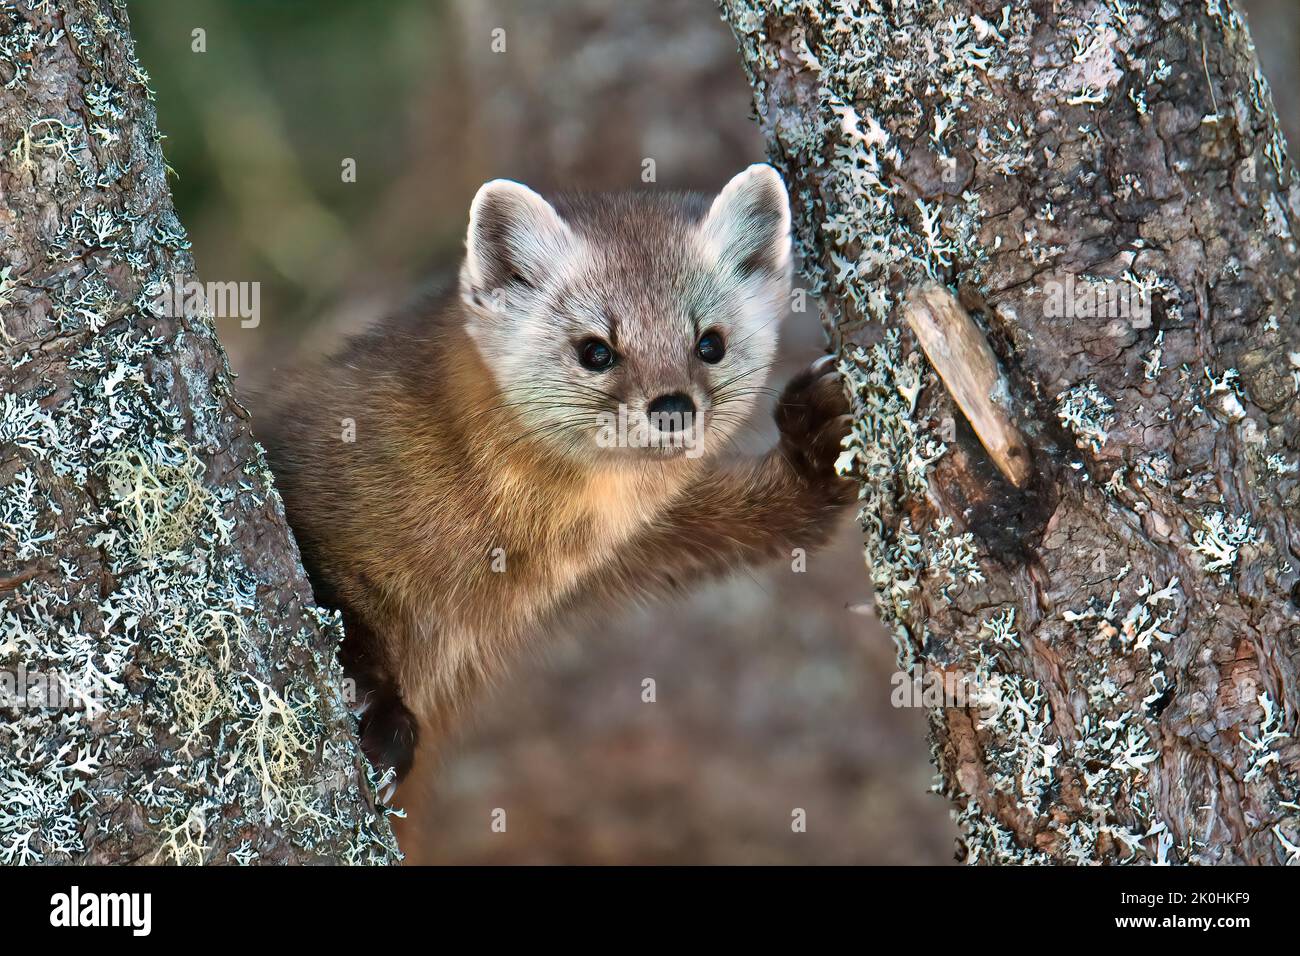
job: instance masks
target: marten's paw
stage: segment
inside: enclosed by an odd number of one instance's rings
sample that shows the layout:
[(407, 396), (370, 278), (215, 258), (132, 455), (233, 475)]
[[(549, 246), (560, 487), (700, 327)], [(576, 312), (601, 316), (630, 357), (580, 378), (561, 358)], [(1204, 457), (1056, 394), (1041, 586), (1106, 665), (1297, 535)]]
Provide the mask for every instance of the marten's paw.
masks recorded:
[(841, 439), (849, 433), (851, 417), (840, 377), (832, 355), (820, 358), (790, 381), (777, 404), (775, 418), (780, 434), (780, 452), (798, 474), (806, 483), (825, 490), (836, 503), (847, 503), (857, 499), (854, 483), (837, 476), (834, 464), (842, 452)]
[(396, 773), (395, 783), (402, 781), (411, 769), (418, 739), (418, 726), (415, 716), (406, 706), (396, 690), (373, 694), (361, 716), (359, 733), (362, 751), (380, 773), (391, 767)]

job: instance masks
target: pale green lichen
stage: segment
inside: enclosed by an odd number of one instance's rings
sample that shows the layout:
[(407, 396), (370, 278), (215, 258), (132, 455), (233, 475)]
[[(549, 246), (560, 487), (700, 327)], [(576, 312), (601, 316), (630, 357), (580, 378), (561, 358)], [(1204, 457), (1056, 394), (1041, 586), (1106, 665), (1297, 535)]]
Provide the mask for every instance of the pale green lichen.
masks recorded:
[(1089, 449), (1095, 453), (1099, 452), (1108, 439), (1108, 432), (1115, 421), (1113, 402), (1103, 394), (1094, 382), (1085, 382), (1073, 386), (1057, 395), (1056, 413), (1060, 422), (1076, 436), (1078, 447)]
[(1221, 511), (1214, 511), (1200, 516), (1201, 526), (1193, 532), (1193, 551), (1201, 557), (1203, 569), (1207, 572), (1220, 574), (1225, 577), (1234, 569), (1241, 548), (1258, 540), (1258, 532), (1251, 524), (1251, 514), (1231, 516)]
[(1045, 797), (1056, 776), (1056, 768), (1062, 745), (1052, 725), (1051, 707), (1039, 682), (1016, 673), (1000, 661), (1001, 649), (982, 644), (977, 647), (974, 664), (976, 703), (980, 713), (979, 728), (988, 732), (984, 752), (985, 769), (995, 792), (1009, 796), (1019, 807), (1033, 815), (1043, 810)]
[[(212, 513), (209, 493), (202, 484), (204, 467), (186, 442), (175, 440), (145, 448), (124, 448), (113, 452), (102, 464), (114, 512), (123, 528), (107, 530), (96, 540), (96, 544), (119, 543), (111, 540), (120, 534), (120, 543), (134, 559), (148, 563), (163, 557), (178, 557), (181, 549), (191, 542), (201, 517)], [(219, 539), (220, 544), (229, 544), (229, 529), (221, 522)]]
[[(928, 486), (927, 469), (944, 453), (946, 446), (912, 417), (924, 378), (919, 354), (914, 353), (904, 360), (900, 355), (899, 334), (891, 329), (875, 347), (852, 350), (839, 367), (850, 389), (855, 422), (838, 463), (841, 473), (854, 475), (862, 481), (863, 501), (859, 516), (866, 533), (867, 565), (872, 571), (881, 621), (894, 628), (900, 651), (900, 665), (909, 670), (915, 658), (902, 623), (910, 607), (910, 599), (923, 573), (933, 569), (944, 574), (952, 585), (962, 576), (979, 575), (970, 536), (951, 537), (950, 525), (930, 533), (927, 541), (916, 535), (907, 516), (894, 516), (895, 503), (908, 493), (923, 493)], [(941, 554), (932, 547), (938, 542), (946, 549)]]
[(1016, 612), (1014, 607), (1008, 607), (981, 623), (981, 629), (989, 633), (989, 639), (996, 645), (1010, 644), (1016, 647), (1021, 646), (1018, 640), (1018, 634), (1015, 629), (1015, 616)]
[[(1124, 849), (1130, 861), (1142, 853), (1153, 862), (1167, 862), (1173, 846), (1163, 822), (1158, 819), (1148, 786), (1147, 771), (1159, 758), (1144, 716), (1129, 710), (1107, 664), (1119, 655), (1131, 663), (1133, 673), (1143, 675), (1149, 691), (1141, 702), (1148, 716), (1170, 692), (1172, 683), (1162, 646), (1172, 643), (1178, 635), (1173, 623), (1180, 618), (1182, 593), (1176, 576), (1158, 588), (1145, 575), (1127, 602), (1116, 587), (1105, 606), (1092, 596), (1082, 609), (1063, 609), (1062, 620), (1087, 634), (1089, 654), (1076, 677), (1088, 690), (1089, 710), (1077, 728), (1073, 763), (1091, 768), (1083, 772), (1083, 796), (1086, 811), (1099, 826), (1086, 825), (1075, 835), (1093, 840), (1094, 859), (1099, 846), (1094, 842), (1103, 836)], [(1126, 568), (1116, 579), (1128, 577)]]
[(1280, 766), (1280, 759), (1277, 750), (1278, 743), (1291, 737), (1283, 728), (1283, 715), (1269, 695), (1265, 693), (1259, 695), (1257, 699), (1262, 711), (1262, 715), (1258, 735), (1254, 738), (1244, 734), (1241, 739), (1249, 751), (1249, 766), (1243, 780), (1251, 781), (1261, 776), (1271, 767)]

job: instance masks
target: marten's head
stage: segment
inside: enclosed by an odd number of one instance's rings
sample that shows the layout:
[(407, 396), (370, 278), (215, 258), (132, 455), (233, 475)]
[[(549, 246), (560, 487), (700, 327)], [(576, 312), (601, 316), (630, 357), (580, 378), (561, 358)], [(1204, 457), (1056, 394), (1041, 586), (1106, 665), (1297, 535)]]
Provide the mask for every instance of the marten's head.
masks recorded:
[(677, 192), (561, 196), (550, 202), (520, 183), (498, 179), (482, 185), (472, 204), (460, 290), (467, 312), (467, 329), (503, 394), (503, 406), (515, 409), (525, 430), (574, 456), (601, 460), (708, 454), (726, 444), (765, 386), (790, 288), (790, 212), (785, 186), (770, 165), (754, 165), (732, 179), (715, 199)]

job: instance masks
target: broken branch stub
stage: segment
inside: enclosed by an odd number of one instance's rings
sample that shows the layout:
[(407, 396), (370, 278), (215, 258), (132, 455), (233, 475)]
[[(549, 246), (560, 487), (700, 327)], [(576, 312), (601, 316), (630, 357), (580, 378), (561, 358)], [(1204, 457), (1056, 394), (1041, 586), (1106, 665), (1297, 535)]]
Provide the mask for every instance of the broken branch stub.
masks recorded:
[(1008, 408), (1009, 391), (995, 355), (975, 322), (948, 289), (933, 283), (911, 289), (904, 302), (904, 314), (927, 357), (998, 469), (1017, 488), (1024, 488), (1030, 479), (1030, 454)]

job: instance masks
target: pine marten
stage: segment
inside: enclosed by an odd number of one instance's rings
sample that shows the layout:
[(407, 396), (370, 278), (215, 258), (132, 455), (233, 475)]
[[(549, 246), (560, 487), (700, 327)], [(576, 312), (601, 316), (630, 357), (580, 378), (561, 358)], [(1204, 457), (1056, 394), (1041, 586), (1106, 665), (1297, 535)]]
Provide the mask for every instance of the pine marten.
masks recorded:
[(776, 404), (779, 444), (763, 457), (730, 461), (728, 447), (765, 384), (791, 289), (790, 211), (785, 187), (771, 166), (755, 164), (731, 180), (717, 197), (660, 193), (563, 196), (549, 201), (520, 183), (495, 179), (480, 188), (473, 201), (458, 288), (406, 311), (350, 341), (338, 356), (293, 374), (271, 401), (268, 455), (318, 601), (343, 612), (343, 664), (360, 695), (362, 747), (375, 766), (407, 775), (418, 740), (439, 739), (472, 693), (499, 672), (521, 644), (569, 615), (697, 584), (707, 578), (823, 544), (856, 492), (833, 468), (848, 427), (847, 404), (829, 356), (794, 377)]

